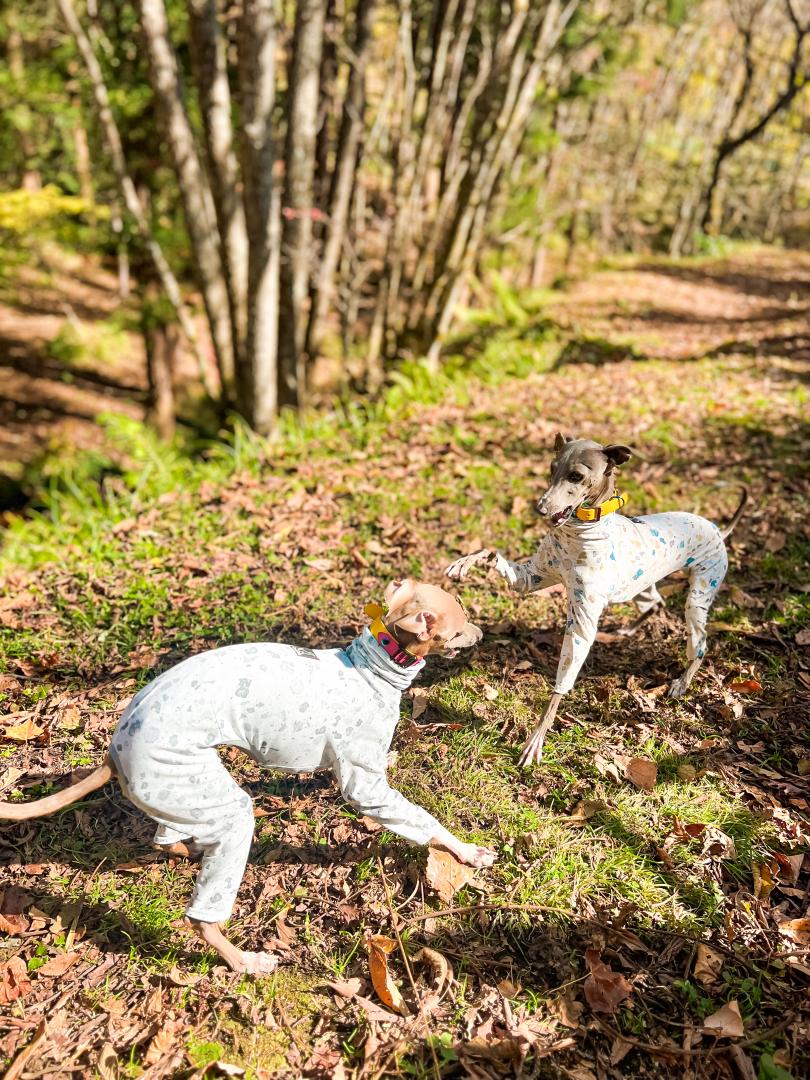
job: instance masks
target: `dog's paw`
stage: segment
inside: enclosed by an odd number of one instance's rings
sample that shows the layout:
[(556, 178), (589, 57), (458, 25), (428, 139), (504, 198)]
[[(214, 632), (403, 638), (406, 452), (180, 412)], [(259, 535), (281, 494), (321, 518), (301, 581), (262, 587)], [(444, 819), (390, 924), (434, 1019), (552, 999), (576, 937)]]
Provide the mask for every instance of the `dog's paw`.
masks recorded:
[(240, 969), (242, 973), (259, 977), (265, 976), (271, 974), (277, 969), (278, 963), (278, 957), (272, 953), (264, 952), (256, 952), (242, 951), (241, 954), (242, 965)]
[(542, 759), (544, 737), (538, 733), (534, 733), (530, 738), (525, 745), (519, 759), (519, 765), (523, 767), (528, 767), (534, 764), (539, 764)]
[(488, 549), (483, 549), (461, 558), (455, 561), (446, 568), (444, 572), (446, 576), (452, 580), (460, 581), (464, 579), (471, 568), (475, 565), (483, 562), (487, 562), (494, 558), (495, 554)]
[(684, 696), (688, 688), (689, 684), (684, 677), (679, 677), (673, 681), (666, 696), (675, 699), (680, 698)]

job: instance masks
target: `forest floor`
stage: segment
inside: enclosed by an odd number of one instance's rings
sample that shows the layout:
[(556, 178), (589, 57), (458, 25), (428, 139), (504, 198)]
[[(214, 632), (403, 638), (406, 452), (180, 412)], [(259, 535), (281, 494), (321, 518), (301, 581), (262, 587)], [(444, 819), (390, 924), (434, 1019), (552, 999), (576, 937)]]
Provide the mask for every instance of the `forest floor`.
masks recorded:
[[(529, 1077), (598, 1080), (649, 1077), (797, 1080), (810, 1071), (810, 651), (810, 486), (810, 256), (758, 249), (717, 260), (637, 263), (594, 274), (535, 309), (510, 302), (506, 319), (481, 319), (456, 346), (452, 377), (438, 381), (412, 366), (377, 409), (316, 416), (268, 446), (238, 431), (228, 444), (209, 444), (196, 457), (162, 447), (128, 415), (104, 421), (93, 455), (58, 453), (45, 488), (24, 516), (6, 515), (0, 569), (0, 790), (3, 798), (31, 799), (59, 787), (65, 774), (99, 762), (118, 717), (137, 687), (188, 654), (235, 640), (278, 639), (316, 647), (342, 645), (363, 625), (362, 606), (403, 572), (437, 580), (450, 559), (487, 543), (515, 557), (529, 555), (543, 531), (530, 509), (547, 475), (555, 431), (630, 443), (640, 451), (622, 470), (631, 514), (678, 508), (728, 520), (744, 482), (753, 496), (730, 545), (730, 572), (712, 615), (709, 657), (685, 700), (668, 700), (662, 692), (683, 663), (683, 598), (675, 581), (666, 609), (629, 642), (611, 632), (633, 616), (629, 606), (613, 610), (548, 739), (543, 765), (521, 771), (517, 752), (546, 702), (559, 652), (562, 601), (556, 595), (516, 599), (483, 573), (464, 586), (462, 597), (485, 637), (474, 652), (435, 662), (403, 708), (390, 781), (460, 834), (498, 847), (496, 866), (470, 875), (355, 818), (328, 776), (267, 777), (236, 750), (225, 758), (256, 801), (256, 841), (231, 924), (232, 937), (249, 950), (268, 942), (282, 955), (278, 974), (259, 981), (232, 975), (197, 945), (180, 920), (195, 867), (152, 852), (150, 824), (111, 786), (56, 817), (0, 829), (0, 1058), (13, 1076), (194, 1077)], [(394, 1011), (384, 969), (401, 990), (403, 1016)]]

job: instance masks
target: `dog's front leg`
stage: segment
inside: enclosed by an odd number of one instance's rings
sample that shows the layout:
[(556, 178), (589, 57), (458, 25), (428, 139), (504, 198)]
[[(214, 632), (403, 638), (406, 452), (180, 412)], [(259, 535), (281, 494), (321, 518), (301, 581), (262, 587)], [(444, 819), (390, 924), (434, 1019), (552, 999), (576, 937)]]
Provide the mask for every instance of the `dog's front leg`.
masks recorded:
[(491, 549), (482, 549), (453, 562), (445, 571), (446, 576), (457, 581), (463, 580), (474, 565), (483, 565), (494, 570), (507, 581), (513, 591), (524, 594), (548, 588), (562, 589), (558, 577), (550, 575), (549, 569), (541, 558), (542, 550), (525, 562), (518, 563), (507, 559), (498, 552)]
[(277, 969), (278, 957), (268, 952), (251, 952), (240, 949), (226, 938), (219, 923), (201, 921), (188, 917), (187, 922), (200, 939), (220, 956), (232, 971), (257, 976), (269, 975)]
[(569, 602), (565, 635), (558, 665), (555, 687), (540, 723), (525, 744), (519, 762), (523, 766), (541, 762), (544, 738), (554, 721), (562, 697), (571, 690), (594, 641), (600, 616), (606, 602), (605, 598), (590, 591), (580, 582), (574, 582), (569, 588)]
[(542, 757), (543, 746), (545, 737), (553, 723), (560, 703), (563, 698), (563, 694), (553, 693), (550, 699), (541, 722), (525, 744), (518, 763), (524, 767), (534, 763), (539, 763)]

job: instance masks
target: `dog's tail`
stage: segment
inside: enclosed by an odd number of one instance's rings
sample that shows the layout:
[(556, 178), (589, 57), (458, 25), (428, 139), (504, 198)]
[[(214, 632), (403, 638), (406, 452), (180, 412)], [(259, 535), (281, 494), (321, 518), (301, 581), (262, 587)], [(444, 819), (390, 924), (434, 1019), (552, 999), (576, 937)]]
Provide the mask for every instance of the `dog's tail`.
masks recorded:
[(731, 534), (739, 522), (749, 498), (749, 493), (748, 488), (744, 485), (740, 485), (741, 495), (739, 503), (729, 524), (721, 530), (721, 535), (724, 540)]
[(107, 755), (102, 765), (86, 777), (57, 793), (29, 803), (0, 802), (0, 819), (17, 821), (46, 816), (64, 808), (76, 802), (84, 796), (100, 788), (116, 776), (111, 757)]

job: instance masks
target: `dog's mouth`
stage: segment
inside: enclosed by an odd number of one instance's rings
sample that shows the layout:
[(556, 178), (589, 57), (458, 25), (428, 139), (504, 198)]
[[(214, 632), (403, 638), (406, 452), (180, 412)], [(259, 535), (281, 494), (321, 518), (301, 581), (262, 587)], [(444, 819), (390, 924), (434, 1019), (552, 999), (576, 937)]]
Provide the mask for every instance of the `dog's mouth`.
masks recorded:
[(574, 511), (574, 507), (571, 504), (564, 509), (550, 516), (549, 522), (552, 527), (558, 527), (570, 518)]

